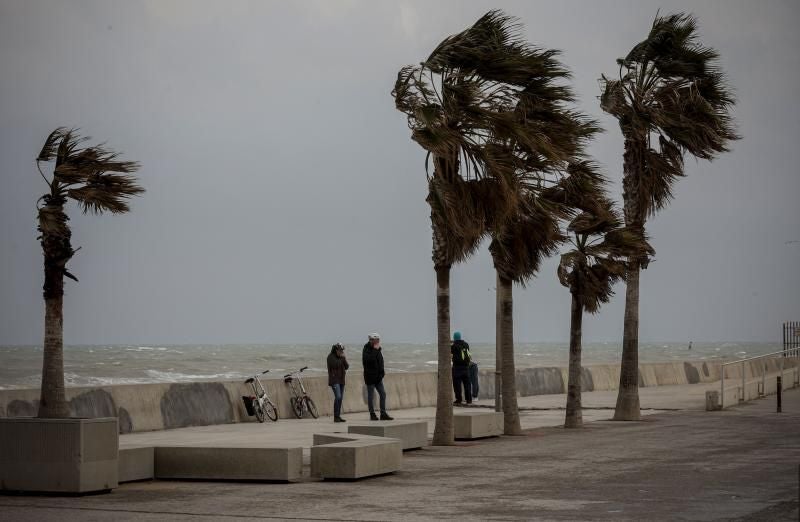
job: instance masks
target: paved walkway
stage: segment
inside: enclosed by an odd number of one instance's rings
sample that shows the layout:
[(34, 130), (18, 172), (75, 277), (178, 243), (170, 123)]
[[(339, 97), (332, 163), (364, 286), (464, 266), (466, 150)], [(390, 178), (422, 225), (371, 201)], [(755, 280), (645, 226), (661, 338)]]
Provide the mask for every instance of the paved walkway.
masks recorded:
[[(228, 424), (129, 434), (120, 437), (120, 447), (163, 445), (248, 446), (254, 445), (285, 446), (303, 446), (306, 450), (306, 458), (315, 433), (347, 431), (347, 424), (334, 424), (331, 417), (322, 417), (318, 419), (280, 419), (276, 422)], [(667, 410), (705, 410), (705, 390), (718, 389), (718, 384), (696, 384), (640, 388), (640, 398), (643, 415), (648, 415)], [(519, 399), (522, 429), (563, 426), (566, 394), (523, 397)], [(583, 393), (584, 422), (607, 420), (612, 416), (617, 394), (616, 390)], [(429, 437), (433, 435), (435, 407), (390, 411), (396, 419), (428, 421)], [(370, 422), (368, 412), (344, 415), (350, 424)], [(484, 400), (476, 403), (475, 407), (493, 408), (492, 400)]]
[[(800, 461), (800, 390), (785, 392), (782, 414), (776, 414), (774, 396), (721, 412), (701, 412), (699, 397), (694, 391), (675, 400), (689, 408), (676, 411), (654, 411), (639, 422), (593, 421), (579, 431), (547, 426), (528, 429), (523, 437), (499, 437), (444, 447), (430, 447), (405, 453), (402, 472), (355, 482), (306, 481), (290, 484), (154, 481), (126, 484), (107, 495), (80, 497), (0, 497), (0, 520), (27, 521), (112, 520), (120, 522), (259, 519), (270, 520), (551, 520), (798, 520), (798, 476)], [(563, 412), (534, 411), (524, 414), (525, 426), (552, 424)], [(642, 389), (643, 407), (667, 407), (668, 389), (650, 395)], [(537, 398), (536, 407), (560, 406), (556, 398)], [(251, 425), (262, 433), (283, 425)], [(611, 410), (597, 410), (599, 418), (610, 418)], [(600, 406), (608, 399), (595, 396)]]

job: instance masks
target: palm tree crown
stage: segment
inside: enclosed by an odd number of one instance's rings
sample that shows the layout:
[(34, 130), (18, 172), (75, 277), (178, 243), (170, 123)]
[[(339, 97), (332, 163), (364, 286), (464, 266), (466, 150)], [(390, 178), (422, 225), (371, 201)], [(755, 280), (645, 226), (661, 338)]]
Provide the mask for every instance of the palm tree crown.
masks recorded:
[(626, 154), (633, 178), (626, 183), (625, 222), (641, 225), (646, 218), (665, 206), (672, 197), (672, 183), (683, 174), (683, 154), (687, 152), (699, 158), (711, 160), (719, 153), (728, 151), (730, 141), (738, 139), (730, 111), (736, 101), (718, 64), (719, 53), (698, 43), (696, 17), (682, 13), (656, 17), (647, 38), (635, 46), (625, 58), (618, 59), (619, 79), (602, 78), (601, 109), (617, 118), (626, 142)]

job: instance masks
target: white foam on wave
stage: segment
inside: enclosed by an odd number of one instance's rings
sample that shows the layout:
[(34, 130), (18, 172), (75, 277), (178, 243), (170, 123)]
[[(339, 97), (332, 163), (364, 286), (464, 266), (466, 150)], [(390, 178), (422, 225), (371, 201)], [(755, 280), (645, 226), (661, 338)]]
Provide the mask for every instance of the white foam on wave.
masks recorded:
[(189, 374), (178, 372), (162, 371), (149, 369), (144, 372), (157, 382), (179, 382), (197, 380), (235, 379), (247, 377), (247, 376), (239, 372), (229, 372), (210, 374)]
[(438, 361), (426, 361), (425, 364), (428, 365), (438, 365)]

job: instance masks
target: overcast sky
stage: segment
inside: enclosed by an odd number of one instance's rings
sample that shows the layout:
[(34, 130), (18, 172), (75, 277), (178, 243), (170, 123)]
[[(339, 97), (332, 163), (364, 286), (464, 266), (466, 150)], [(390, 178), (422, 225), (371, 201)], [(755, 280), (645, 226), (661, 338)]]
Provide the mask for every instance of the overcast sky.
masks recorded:
[[(640, 339), (655, 341), (780, 340), (780, 322), (800, 319), (800, 242), (800, 212), (800, 112), (797, 96), (800, 74), (800, 4), (795, 1), (618, 2), (242, 1), (0, 1), (0, 344), (40, 344), (43, 330), (42, 261), (36, 230), (36, 199), (47, 190), (33, 163), (45, 137), (57, 126), (73, 126), (142, 164), (141, 181), (147, 191), (124, 216), (84, 216), (72, 205), (73, 245), (83, 247), (70, 264), (81, 283), (66, 282), (64, 337), (67, 344), (144, 343), (263, 343), (359, 341), (375, 329), (388, 341), (435, 341), (435, 286), (422, 149), (410, 140), (404, 115), (395, 110), (390, 93), (399, 67), (422, 61), (442, 38), (465, 28), (492, 7), (520, 17), (531, 44), (563, 50), (562, 60), (572, 71), (580, 109), (599, 119), (607, 131), (589, 148), (619, 190), (623, 147), (619, 127), (598, 107), (599, 76), (616, 72), (615, 61), (645, 36), (655, 14), (688, 9), (698, 15), (702, 42), (717, 49), (739, 100), (735, 113), (743, 139), (714, 163), (688, 160), (673, 203), (648, 226), (658, 259), (642, 274)], [(569, 292), (558, 284), (552, 258), (528, 289), (515, 289), (515, 338), (520, 341), (568, 341)], [(452, 271), (452, 325), (472, 341), (494, 340), (494, 274), (485, 244), (480, 253)], [(613, 301), (583, 323), (585, 340), (620, 341), (625, 289), (619, 286)]]

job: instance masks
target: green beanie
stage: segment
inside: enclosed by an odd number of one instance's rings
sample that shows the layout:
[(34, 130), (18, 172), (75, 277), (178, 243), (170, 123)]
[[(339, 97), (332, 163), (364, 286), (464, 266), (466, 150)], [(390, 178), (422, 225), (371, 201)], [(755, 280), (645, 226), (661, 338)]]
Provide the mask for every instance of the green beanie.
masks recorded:
[(453, 335), (453, 340), (456, 341), (463, 339), (460, 331), (456, 331)]

